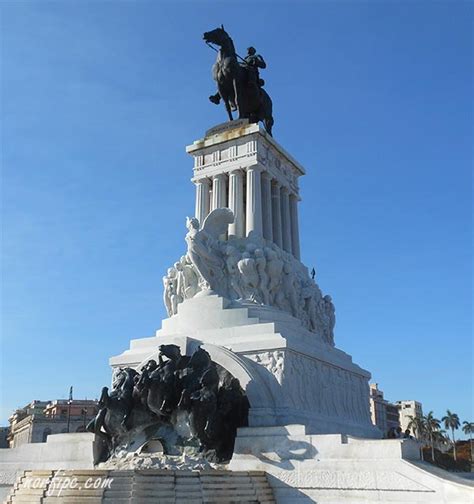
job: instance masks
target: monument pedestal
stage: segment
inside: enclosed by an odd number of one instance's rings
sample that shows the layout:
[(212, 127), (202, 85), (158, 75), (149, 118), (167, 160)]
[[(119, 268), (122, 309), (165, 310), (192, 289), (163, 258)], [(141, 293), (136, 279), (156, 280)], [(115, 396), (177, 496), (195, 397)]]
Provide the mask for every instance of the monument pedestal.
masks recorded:
[(178, 305), (178, 313), (163, 321), (162, 329), (157, 332), (155, 337), (132, 340), (129, 350), (109, 360), (112, 367), (131, 367), (139, 369), (149, 360), (158, 358), (158, 346), (171, 343), (180, 346), (182, 353), (190, 355), (200, 344), (211, 356), (212, 360), (223, 367), (239, 380), (247, 395), (251, 406), (249, 420), (251, 426), (271, 426), (293, 424), (302, 424), (312, 433), (341, 433), (370, 438), (381, 437), (379, 430), (372, 425), (369, 412), (368, 387), (369, 373), (353, 363), (349, 355), (338, 349), (318, 340), (313, 333), (304, 328), (299, 320), (274, 308), (232, 302), (216, 295), (197, 296)]
[(299, 178), (305, 174), (304, 168), (257, 124), (239, 121), (209, 130), (204, 137), (186, 148), (194, 160), (193, 181), (196, 186), (196, 212), (194, 218), (188, 219), (187, 252), (170, 268), (163, 280), (165, 305), (169, 315), (155, 337), (133, 340), (128, 351), (109, 360), (113, 368), (130, 367), (140, 371), (150, 359), (158, 360), (159, 346), (163, 344), (177, 344), (183, 355), (189, 355), (201, 344), (212, 359), (239, 380), (250, 402), (249, 422), (251, 426), (282, 426), (290, 424), (303, 424), (309, 433), (341, 433), (370, 438), (382, 437), (371, 421), (369, 403), (369, 372), (353, 363), (351, 357), (334, 346), (335, 309), (330, 296), (325, 296), (300, 260), (298, 213)]

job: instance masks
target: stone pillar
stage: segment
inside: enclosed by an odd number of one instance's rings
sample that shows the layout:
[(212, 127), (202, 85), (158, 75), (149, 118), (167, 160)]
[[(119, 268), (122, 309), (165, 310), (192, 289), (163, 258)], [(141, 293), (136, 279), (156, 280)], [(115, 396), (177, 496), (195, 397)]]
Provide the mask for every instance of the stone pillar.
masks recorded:
[(263, 235), (264, 238), (270, 241), (273, 241), (272, 216), (272, 204), (271, 183), (271, 179), (268, 172), (262, 172), (261, 182), (262, 186), (262, 213)]
[(226, 183), (227, 174), (221, 173), (213, 177), (212, 202), (212, 210), (219, 208), (226, 208), (227, 204)]
[(288, 252), (292, 254), (291, 239), (291, 222), (290, 215), (289, 196), (289, 192), (286, 187), (282, 187), (281, 192), (281, 205), (282, 229), (282, 233), (283, 249)]
[(259, 167), (251, 167), (247, 169), (247, 175), (246, 179), (247, 183), (246, 200), (246, 236), (253, 232), (257, 235), (262, 236), (262, 217), (261, 194), (261, 172)]
[(205, 178), (206, 179), (201, 179), (196, 182), (196, 197), (195, 216), (199, 221), (201, 225), (209, 212), (210, 202), (210, 183), (209, 179)]
[(229, 196), (228, 194), (229, 208), (234, 212), (234, 223), (229, 225), (229, 237), (234, 236), (238, 238), (244, 237), (245, 233), (244, 208), (243, 180), (243, 174), (240, 170), (236, 170), (229, 173)]
[(282, 248), (282, 232), (281, 211), (280, 184), (275, 180), (271, 183), (272, 205), (272, 228), (273, 240), (275, 244)]
[(298, 199), (296, 195), (292, 194), (290, 196), (290, 208), (291, 230), (291, 241), (293, 254), (296, 259), (300, 260), (300, 249), (299, 234), (298, 211)]

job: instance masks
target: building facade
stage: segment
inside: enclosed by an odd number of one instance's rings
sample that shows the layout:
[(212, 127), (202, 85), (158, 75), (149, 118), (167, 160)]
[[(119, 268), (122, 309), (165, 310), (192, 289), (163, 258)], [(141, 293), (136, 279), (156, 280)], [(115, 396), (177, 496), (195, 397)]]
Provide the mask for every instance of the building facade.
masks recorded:
[(388, 436), (389, 431), (394, 431), (401, 426), (399, 416), (399, 410), (397, 404), (392, 403), (384, 399), (383, 391), (380, 390), (377, 383), (370, 383), (370, 404), (372, 423), (378, 427), (383, 433), (384, 437)]
[(388, 430), (387, 425), (387, 401), (384, 399), (382, 391), (378, 389), (378, 383), (370, 383), (370, 406), (372, 423), (378, 427), (385, 436)]
[(8, 439), (10, 449), (26, 443), (35, 443), (46, 442), (47, 438), (50, 434), (54, 434), (70, 432), (84, 432), (87, 424), (96, 414), (98, 410), (97, 401), (93, 400), (72, 400), (69, 405), (69, 400), (39, 401), (35, 400), (28, 404), (24, 407), (17, 410), (10, 416), (9, 421), (10, 425)]
[(401, 428), (404, 431), (409, 428), (409, 425), (412, 418), (420, 418), (423, 416), (422, 405), (420, 402), (413, 400), (404, 400), (396, 402), (399, 414)]
[(8, 448), (9, 446), (8, 439), (9, 431), (9, 427), (0, 427), (0, 448)]

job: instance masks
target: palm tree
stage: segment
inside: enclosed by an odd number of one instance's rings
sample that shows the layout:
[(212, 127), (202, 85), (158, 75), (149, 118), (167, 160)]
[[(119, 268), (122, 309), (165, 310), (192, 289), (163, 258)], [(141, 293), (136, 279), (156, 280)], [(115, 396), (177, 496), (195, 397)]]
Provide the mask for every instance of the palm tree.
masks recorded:
[[(423, 443), (425, 435), (425, 423), (423, 418), (418, 416), (408, 415), (409, 421), (407, 428), (413, 432), (415, 437), (419, 442)], [(424, 460), (423, 455), (423, 446), (422, 444), (420, 449), (421, 455), (421, 459)]]
[(411, 430), (414, 434), (415, 438), (420, 441), (422, 441), (424, 437), (425, 431), (424, 421), (422, 417), (415, 416), (409, 415), (408, 418), (409, 418), (409, 422), (407, 426), (407, 428)]
[(458, 416), (456, 413), (452, 413), (448, 408), (446, 415), (442, 418), (442, 422), (444, 422), (445, 429), (451, 429), (452, 435), (454, 460), (457, 461), (456, 448), (456, 444), (454, 434), (454, 430), (457, 430), (460, 426), (460, 421)]
[(423, 418), (424, 422), (425, 430), (430, 442), (432, 459), (433, 463), (435, 460), (434, 443), (434, 439), (435, 433), (439, 432), (440, 426), (440, 421), (433, 416), (433, 411), (431, 411)]
[(471, 422), (463, 421), (463, 425), (462, 429), (465, 434), (469, 434), (470, 445), (471, 465), (471, 469), (474, 461), (473, 450), (472, 434), (474, 433), (474, 422)]
[(448, 436), (447, 437), (446, 432), (443, 428), (439, 430), (434, 432), (433, 435), (433, 440), (435, 444), (440, 445), (445, 445), (450, 444), (450, 440)]

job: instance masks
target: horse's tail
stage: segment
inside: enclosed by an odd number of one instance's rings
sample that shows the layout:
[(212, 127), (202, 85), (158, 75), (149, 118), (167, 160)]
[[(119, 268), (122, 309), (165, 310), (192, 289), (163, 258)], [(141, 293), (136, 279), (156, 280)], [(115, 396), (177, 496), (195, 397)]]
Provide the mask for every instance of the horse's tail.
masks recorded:
[(264, 112), (265, 116), (269, 116), (271, 117), (273, 113), (273, 104), (271, 99), (267, 92), (262, 88), (261, 89), (261, 106), (262, 112)]
[(270, 118), (265, 118), (264, 121), (265, 129), (267, 133), (271, 136), (272, 136), (272, 130), (274, 122), (274, 120), (272, 116), (268, 117)]
[(272, 128), (274, 123), (273, 114), (273, 106), (272, 101), (270, 97), (267, 92), (263, 89), (261, 89), (261, 99), (259, 111), (258, 115), (260, 120), (264, 122), (265, 129), (270, 136), (272, 136)]

